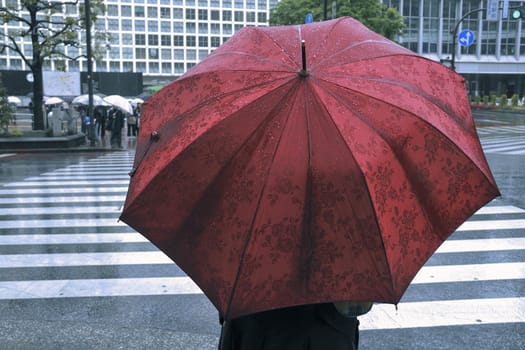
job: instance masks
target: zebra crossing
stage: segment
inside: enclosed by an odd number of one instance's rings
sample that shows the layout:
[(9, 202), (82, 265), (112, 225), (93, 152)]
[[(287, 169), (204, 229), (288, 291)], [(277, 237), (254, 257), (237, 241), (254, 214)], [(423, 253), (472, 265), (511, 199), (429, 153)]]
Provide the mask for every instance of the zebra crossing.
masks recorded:
[(477, 130), (484, 152), (490, 154), (521, 155), (525, 155), (525, 125), (505, 126), (507, 125), (499, 125), (497, 126), (490, 126), (478, 127)]
[[(135, 296), (153, 296), (202, 295), (202, 291), (167, 257), (143, 237), (118, 220), (127, 189), (133, 157), (133, 152), (114, 152), (0, 186), (0, 301), (48, 299), (72, 300), (89, 297), (101, 298)], [(368, 332), (383, 330), (399, 330), (422, 327), (461, 326), (477, 326), (481, 324), (525, 324), (525, 209), (496, 200), (480, 210), (459, 228), (438, 250), (416, 276), (398, 306), (382, 304), (375, 305), (371, 312), (361, 318), (361, 330)], [(487, 295), (486, 286), (490, 284), (492, 292)]]

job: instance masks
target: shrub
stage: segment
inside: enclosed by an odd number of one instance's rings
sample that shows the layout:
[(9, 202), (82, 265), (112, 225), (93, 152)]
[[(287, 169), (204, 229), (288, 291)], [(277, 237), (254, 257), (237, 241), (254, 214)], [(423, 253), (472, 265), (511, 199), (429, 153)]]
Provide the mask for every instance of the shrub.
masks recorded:
[(481, 98), (479, 97), (481, 96), (477, 95), (475, 96), (474, 97), (474, 103), (477, 105), (481, 104), (480, 103)]
[(485, 95), (483, 97), (483, 103), (486, 105), (488, 105), (489, 101), (489, 96)]
[(496, 105), (497, 100), (497, 96), (495, 95), (491, 95), (491, 103), (492, 105)]
[(518, 94), (514, 94), (511, 99), (511, 104), (513, 107), (517, 107), (518, 106), (519, 96)]
[(508, 99), (506, 94), (502, 94), (500, 97), (500, 107), (506, 107), (508, 104)]

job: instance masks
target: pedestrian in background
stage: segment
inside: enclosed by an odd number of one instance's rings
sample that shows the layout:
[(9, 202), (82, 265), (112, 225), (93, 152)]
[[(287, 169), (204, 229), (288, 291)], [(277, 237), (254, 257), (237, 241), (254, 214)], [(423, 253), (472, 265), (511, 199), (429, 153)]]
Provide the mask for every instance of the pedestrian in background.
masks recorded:
[(122, 148), (122, 130), (124, 126), (124, 115), (122, 111), (116, 108), (112, 108), (109, 113), (108, 125), (106, 129), (111, 131), (111, 135), (110, 142), (112, 148)]
[(137, 136), (137, 131), (138, 114), (137, 107), (133, 107), (133, 114), (128, 116), (127, 121), (127, 136), (129, 137), (133, 137)]

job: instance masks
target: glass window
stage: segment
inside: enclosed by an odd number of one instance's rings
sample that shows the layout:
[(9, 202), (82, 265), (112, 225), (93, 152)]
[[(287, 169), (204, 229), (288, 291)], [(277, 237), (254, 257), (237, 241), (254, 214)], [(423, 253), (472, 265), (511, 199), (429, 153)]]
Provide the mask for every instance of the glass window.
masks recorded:
[(186, 32), (189, 33), (195, 33), (196, 31), (196, 27), (195, 22), (186, 22)]
[(177, 22), (173, 22), (173, 32), (178, 33), (184, 33), (184, 24), (183, 22), (179, 22), (175, 21)]
[(252, 23), (254, 23), (256, 18), (256, 16), (255, 12), (247, 12), (246, 15), (246, 21)]
[(171, 36), (169, 35), (161, 35), (161, 45), (164, 46), (171, 46)]
[(171, 49), (161, 49), (161, 58), (164, 60), (171, 60)]
[(175, 74), (183, 74), (184, 72), (184, 63), (181, 63), (178, 62), (174, 63), (174, 70)]
[(214, 47), (219, 47), (220, 45), (220, 37), (211, 37), (211, 46)]
[(199, 39), (199, 47), (208, 47), (208, 37), (203, 36), (199, 36), (198, 41)]
[(265, 12), (258, 12), (258, 22), (265, 23), (267, 22), (267, 13)]
[(120, 72), (120, 62), (110, 61), (110, 72)]
[(225, 8), (231, 8), (232, 6), (232, 1), (230, 0), (222, 0), (222, 7)]
[(201, 7), (208, 7), (208, 0), (198, 0), (198, 6)]
[(205, 59), (208, 55), (209, 54), (208, 50), (199, 50), (199, 60), (201, 60)]
[(160, 26), (161, 24), (161, 32), (162, 32), (166, 33), (171, 32), (171, 22), (167, 21), (161, 21)]
[(196, 50), (187, 50), (186, 55), (186, 59), (189, 60), (196, 60)]
[(171, 72), (171, 63), (167, 63), (165, 62), (163, 63), (162, 64), (162, 73), (170, 74)]
[(195, 19), (195, 9), (188, 9), (187, 7), (186, 12), (186, 17), (187, 21), (189, 19)]
[(173, 38), (173, 45), (176, 46), (184, 46), (184, 36), (179, 35), (175, 35)]
[[(268, 9), (266, 0), (258, 0), (257, 3), (257, 9), (262, 10), (266, 10)], [(278, 3), (273, 4), (276, 6), (277, 4)], [(275, 6), (271, 6), (272, 8)]]
[(171, 9), (167, 7), (161, 7), (160, 10), (160, 17), (163, 18), (167, 19), (171, 18)]
[(240, 9), (244, 8), (244, 0), (234, 0), (234, 4), (235, 8)]
[(129, 61), (124, 61), (123, 63), (122, 61), (123, 71), (126, 72), (133, 72), (133, 62)]
[(220, 24), (218, 23), (211, 23), (210, 26), (210, 32), (213, 34), (220, 34)]
[(122, 36), (122, 44), (127, 45), (133, 45), (133, 35), (130, 33), (122, 33), (121, 38)]
[(186, 39), (186, 46), (193, 47), (197, 46), (196, 45), (196, 37), (194, 36), (187, 36)]
[(159, 73), (159, 64), (156, 62), (150, 62), (149, 65), (149, 72), (152, 73)]
[(231, 21), (232, 19), (232, 11), (223, 11), (222, 14), (222, 20), (225, 21)]
[(146, 41), (145, 36), (144, 34), (135, 34), (135, 45), (146, 45)]
[(243, 28), (244, 26), (241, 24), (235, 24), (234, 28), (235, 32), (236, 32)]
[(208, 24), (206, 23), (199, 23), (199, 33), (202, 34), (207, 34), (208, 32)]
[(174, 8), (173, 11), (173, 19), (183, 19), (183, 9), (181, 8)]
[(195, 66), (197, 64), (195, 63), (188, 63), (186, 64), (187, 70), (189, 70)]
[(146, 57), (146, 49), (144, 48), (135, 48), (135, 58), (138, 59), (145, 59)]
[(148, 20), (148, 31), (151, 32), (158, 32), (158, 26), (159, 24), (157, 20)]
[(232, 34), (232, 25), (230, 24), (223, 24), (223, 34)]
[(145, 32), (145, 21), (141, 20), (135, 20), (135, 31)]
[(109, 16), (119, 16), (118, 10), (118, 6), (116, 5), (107, 5), (106, 10), (106, 14)]
[(148, 18), (157, 18), (158, 16), (158, 14), (157, 7), (148, 7)]
[(246, 0), (246, 8), (249, 9), (255, 9), (255, 0)]
[(135, 6), (135, 16), (138, 17), (144, 17), (145, 13), (144, 6)]
[(122, 58), (129, 59), (133, 59), (133, 48), (128, 47), (124, 47), (123, 49), (122, 47)]
[(158, 59), (158, 55), (159, 51), (157, 48), (149, 48), (148, 50), (148, 54), (150, 59)]
[(121, 16), (130, 17), (131, 17), (132, 13), (132, 11), (131, 6), (127, 5), (122, 5), (121, 8)]
[(198, 12), (198, 19), (201, 20), (207, 20), (208, 18), (208, 10), (206, 9), (199, 9)]
[(239, 22), (243, 22), (244, 20), (244, 13), (241, 11), (236, 11), (234, 12), (235, 20), (235, 21)]
[(174, 49), (173, 52), (174, 57), (172, 57), (176, 60), (184, 60), (184, 50), (182, 49)]
[(158, 45), (158, 35), (150, 35), (152, 34), (148, 35), (148, 45), (153, 46), (151, 45), (156, 46)]
[(121, 30), (124, 31), (132, 31), (132, 20), (128, 19), (122, 19), (121, 22)]
[(139, 72), (145, 73), (146, 71), (146, 63), (144, 62), (136, 62), (136, 71)]
[(216, 21), (220, 20), (220, 14), (219, 10), (211, 10), (210, 12), (210, 16), (211, 20), (218, 20)]

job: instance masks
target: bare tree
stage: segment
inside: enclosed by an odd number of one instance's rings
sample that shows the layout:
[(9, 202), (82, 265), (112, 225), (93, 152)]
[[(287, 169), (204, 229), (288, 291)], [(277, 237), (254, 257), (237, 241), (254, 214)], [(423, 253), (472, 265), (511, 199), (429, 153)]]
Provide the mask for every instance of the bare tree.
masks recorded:
[[(85, 50), (85, 44), (81, 42), (79, 33), (86, 31), (85, 10), (84, 3), (77, 0), (69, 2), (59, 1), (31, 0), (6, 0), (7, 7), (0, 7), (0, 24), (17, 24), (16, 28), (10, 29), (6, 32), (0, 29), (0, 52), (7, 50), (17, 53), (30, 69), (33, 75), (33, 85), (34, 129), (40, 130), (45, 129), (43, 107), (43, 67), (45, 60), (57, 59), (66, 60), (77, 60), (82, 57), (86, 57)], [(93, 52), (95, 56), (109, 46), (111, 39), (111, 33), (99, 32), (94, 33), (94, 41), (96, 46)], [(98, 17), (105, 13), (105, 6), (103, 0), (84, 0), (89, 2), (91, 11), (90, 22), (95, 23)], [(63, 12), (64, 6), (80, 7), (79, 15), (69, 16)], [(31, 42), (32, 49), (27, 55), (21, 46), (22, 39)], [(65, 47), (78, 47), (79, 55), (71, 56), (66, 53)]]

